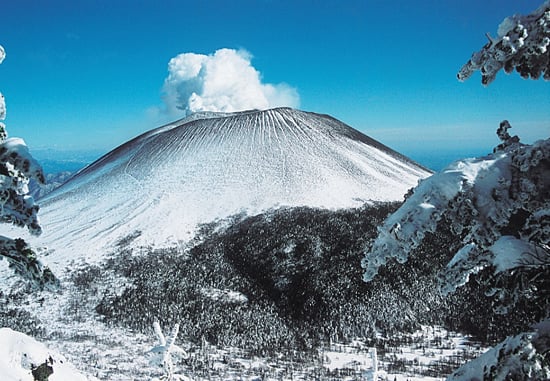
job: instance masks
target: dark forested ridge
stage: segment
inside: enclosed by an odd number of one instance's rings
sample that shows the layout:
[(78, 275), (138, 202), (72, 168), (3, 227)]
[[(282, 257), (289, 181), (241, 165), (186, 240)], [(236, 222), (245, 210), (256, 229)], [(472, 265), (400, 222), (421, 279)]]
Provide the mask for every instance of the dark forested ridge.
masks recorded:
[[(185, 249), (143, 250), (138, 254), (122, 247), (97, 275), (111, 273), (126, 280), (127, 286), (120, 292), (103, 294), (97, 304), (96, 311), (107, 321), (146, 331), (155, 319), (159, 319), (168, 325), (179, 321), (187, 337), (192, 340), (204, 339), (222, 345), (238, 345), (265, 351), (296, 347), (311, 347), (320, 342), (332, 339), (346, 341), (358, 337), (374, 338), (376, 332), (392, 333), (412, 330), (423, 324), (441, 324), (480, 334), (473, 321), (464, 318), (473, 310), (482, 311), (483, 306), (463, 293), (443, 297), (439, 291), (437, 274), (452, 252), (452, 234), (444, 226), (435, 234), (430, 234), (407, 264), (390, 263), (380, 271), (381, 276), (369, 283), (362, 282), (362, 270), (359, 263), (382, 220), (398, 207), (398, 203), (387, 203), (355, 209), (332, 211), (304, 208), (281, 209), (251, 217), (237, 219), (223, 229), (213, 224), (203, 226), (194, 244)], [(75, 283), (82, 282), (83, 272), (74, 276)]]

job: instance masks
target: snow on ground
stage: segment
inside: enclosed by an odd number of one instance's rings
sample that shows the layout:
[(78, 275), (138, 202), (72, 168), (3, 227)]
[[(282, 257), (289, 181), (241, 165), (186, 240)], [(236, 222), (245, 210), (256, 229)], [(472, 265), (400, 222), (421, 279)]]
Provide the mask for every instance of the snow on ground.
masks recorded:
[(470, 338), (447, 330), (439, 326), (423, 326), (421, 329), (411, 334), (404, 334), (385, 339), (378, 347), (378, 359), (379, 377), (383, 380), (396, 380), (400, 381), (411, 380), (445, 380), (441, 375), (449, 374), (460, 365), (484, 352), (486, 349)]
[[(246, 348), (219, 348), (204, 341), (198, 343), (181, 331), (176, 342), (186, 353), (173, 357), (174, 371), (181, 379), (204, 380), (305, 380), (309, 379), (356, 380), (371, 380), (374, 369), (373, 347), (377, 348), (378, 380), (442, 380), (460, 365), (483, 352), (483, 348), (463, 337), (438, 327), (424, 327), (419, 332), (390, 337), (381, 336), (374, 342), (356, 340), (350, 343), (327, 343), (319, 352), (306, 354), (298, 351), (266, 357), (249, 353)], [(148, 335), (104, 324), (93, 312), (94, 303), (64, 300), (64, 294), (43, 292), (21, 302), (42, 321), (47, 322), (39, 340), (48, 347), (53, 359), (57, 360), (59, 352), (83, 374), (93, 376), (100, 380), (119, 381), (160, 379), (165, 372), (153, 360), (149, 352), (157, 340), (152, 326)], [(37, 352), (35, 362), (46, 360), (45, 352)], [(0, 360), (10, 358), (0, 352)], [(72, 380), (86, 380), (86, 378), (68, 378)]]
[(77, 371), (64, 357), (55, 351), (49, 349), (43, 344), (24, 334), (12, 330), (8, 328), (0, 328), (0, 378), (4, 381), (32, 381), (38, 378), (38, 375), (49, 375), (48, 381), (91, 381), (96, 379), (92, 377), (85, 376)]

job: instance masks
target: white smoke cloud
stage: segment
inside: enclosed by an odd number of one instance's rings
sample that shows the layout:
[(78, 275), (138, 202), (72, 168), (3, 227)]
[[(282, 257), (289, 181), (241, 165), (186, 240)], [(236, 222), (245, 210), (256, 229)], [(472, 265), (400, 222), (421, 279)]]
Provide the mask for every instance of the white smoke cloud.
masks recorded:
[(200, 111), (231, 112), (254, 109), (265, 109), (282, 106), (299, 107), (299, 96), (295, 88), (283, 83), (279, 84), (262, 83), (260, 74), (251, 64), (251, 55), (243, 50), (221, 49), (210, 55), (187, 53), (180, 54), (170, 60), (168, 66), (169, 74), (165, 81), (163, 89), (164, 95), (164, 100), (168, 112), (173, 115), (181, 114), (183, 109), (187, 114)]

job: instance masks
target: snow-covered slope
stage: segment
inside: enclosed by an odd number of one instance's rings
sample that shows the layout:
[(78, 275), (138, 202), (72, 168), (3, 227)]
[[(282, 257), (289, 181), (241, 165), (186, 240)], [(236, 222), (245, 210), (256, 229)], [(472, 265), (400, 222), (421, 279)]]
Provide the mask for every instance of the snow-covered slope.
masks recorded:
[(44, 232), (40, 243), (58, 252), (89, 253), (108, 246), (137, 231), (142, 232), (137, 242), (148, 246), (189, 239), (197, 224), (207, 222), (242, 212), (253, 213), (279, 206), (306, 206), (326, 208), (337, 208), (357, 206), (369, 200), (399, 200), (420, 179), (430, 175), (426, 169), (332, 117), (285, 108), (263, 111), (252, 111), (227, 114), (208, 113), (198, 114), (146, 133), (117, 148), (83, 170), (67, 183), (41, 201), (40, 217)]

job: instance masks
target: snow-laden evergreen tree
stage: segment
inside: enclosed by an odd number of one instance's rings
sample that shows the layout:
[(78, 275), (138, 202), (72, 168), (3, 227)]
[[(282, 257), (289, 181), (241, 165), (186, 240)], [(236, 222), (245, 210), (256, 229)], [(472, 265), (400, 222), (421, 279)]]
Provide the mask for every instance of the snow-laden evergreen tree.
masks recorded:
[[(509, 317), (509, 310), (524, 311), (517, 326), (533, 325), (540, 319), (538, 334), (534, 331), (519, 333), (496, 346), (481, 360), (455, 373), (452, 380), (548, 379), (550, 372), (548, 321), (550, 314), (550, 297), (548, 290), (550, 275), (550, 139), (538, 141), (531, 145), (522, 144), (517, 136), (511, 136), (508, 131), (512, 127), (508, 121), (503, 121), (496, 132), (502, 142), (486, 157), (456, 161), (440, 172), (423, 181), (408, 195), (404, 204), (393, 214), (387, 218), (363, 261), (365, 281), (370, 281), (391, 258), (404, 264), (428, 234), (436, 232), (440, 224), (448, 224), (457, 238), (457, 251), (440, 272), (441, 289), (445, 293), (449, 293), (466, 284), (475, 276), (478, 285), (485, 288), (487, 297), (492, 297), (494, 313)], [(460, 80), (466, 80), (476, 69), (481, 71), (483, 85), (490, 84), (502, 67), (508, 72), (515, 68), (524, 77), (550, 79), (549, 59), (550, 55), (550, 1), (546, 1), (532, 15), (508, 17), (499, 27), (499, 39), (493, 39), (464, 66), (457, 75)], [(470, 371), (475, 368), (481, 371), (474, 374)]]
[(434, 233), (440, 223), (448, 223), (458, 239), (462, 239), (459, 249), (441, 274), (443, 292), (452, 292), (467, 282), (470, 276), (490, 266), (494, 267), (496, 273), (521, 268), (545, 267), (549, 264), (544, 258), (550, 255), (550, 182), (550, 139), (538, 141), (532, 145), (522, 145), (516, 137), (511, 137), (495, 148), (495, 152), (482, 158), (459, 160), (433, 176), (421, 182), (398, 210), (386, 219), (363, 262), (365, 280), (369, 281), (377, 274), (379, 267), (384, 265), (391, 257), (404, 264), (410, 255), (422, 242), (427, 233)]
[[(0, 92), (0, 222), (10, 223), (20, 227), (26, 227), (32, 235), (40, 235), (42, 231), (39, 222), (37, 214), (39, 207), (29, 194), (28, 183), (31, 178), (42, 184), (46, 182), (41, 166), (31, 155), (24, 141), (19, 138), (8, 138), (6, 128), (3, 122), (6, 116), (6, 106), (4, 97)], [(16, 239), (0, 236), (0, 258), (5, 257), (16, 273), (29, 280), (35, 286), (40, 288), (56, 286), (58, 282), (52, 272), (38, 260), (36, 253), (31, 249), (23, 239)], [(0, 45), (0, 63), (4, 60), (5, 56), (4, 48)]]

